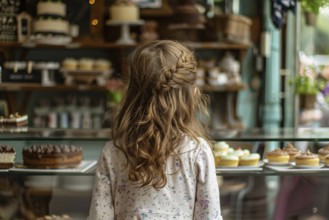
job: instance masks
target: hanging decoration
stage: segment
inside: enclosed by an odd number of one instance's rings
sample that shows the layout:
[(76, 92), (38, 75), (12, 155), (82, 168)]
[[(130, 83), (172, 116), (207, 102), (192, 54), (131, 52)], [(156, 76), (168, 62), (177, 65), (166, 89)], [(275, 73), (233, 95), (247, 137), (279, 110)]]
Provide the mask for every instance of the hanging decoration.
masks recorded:
[(295, 12), (296, 8), (296, 0), (271, 0), (271, 14), (272, 20), (276, 28), (281, 29), (283, 25), (284, 21), (285, 14), (290, 10), (294, 12)]

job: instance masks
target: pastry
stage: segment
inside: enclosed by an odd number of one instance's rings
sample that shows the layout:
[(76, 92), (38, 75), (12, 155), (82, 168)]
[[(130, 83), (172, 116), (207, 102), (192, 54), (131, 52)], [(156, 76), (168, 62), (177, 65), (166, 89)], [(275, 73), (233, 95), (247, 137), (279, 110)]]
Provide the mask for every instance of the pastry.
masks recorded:
[(295, 159), (296, 165), (301, 166), (319, 166), (319, 164), (320, 160), (318, 155), (310, 152), (311, 151), (307, 151), (299, 154), (295, 156)]
[(103, 71), (107, 71), (111, 69), (111, 62), (105, 59), (97, 59), (96, 61), (95, 59), (94, 68), (96, 70)]
[(242, 150), (241, 148), (236, 148), (238, 149), (234, 149), (233, 152), (229, 152), (229, 154), (232, 154), (238, 156), (240, 160), (243, 156), (245, 156), (250, 155), (250, 151), (246, 149)]
[(220, 160), (219, 162), (219, 166), (226, 167), (237, 167), (239, 162), (239, 158), (237, 156), (233, 155), (222, 155)]
[(0, 125), (11, 126), (24, 126), (28, 124), (28, 116), (26, 115), (21, 115), (17, 113), (13, 114), (10, 114), (9, 117), (6, 117), (0, 116)]
[(217, 152), (224, 152), (228, 153), (230, 151), (230, 147), (226, 142), (222, 141), (220, 142), (215, 143), (215, 144), (213, 148), (214, 151)]
[(93, 70), (94, 66), (94, 60), (90, 58), (81, 58), (78, 63), (78, 69), (80, 70), (89, 71)]
[(81, 163), (83, 155), (82, 149), (81, 147), (77, 147), (73, 145), (60, 145), (44, 144), (39, 145), (35, 145), (28, 147), (23, 147), (23, 162), (25, 166), (32, 168), (72, 168), (77, 167)]
[(295, 161), (295, 156), (301, 153), (301, 151), (296, 148), (291, 144), (287, 144), (282, 150), (287, 152), (289, 155), (289, 161), (291, 162)]
[(67, 58), (63, 60), (62, 63), (62, 68), (65, 70), (77, 70), (78, 65), (78, 61), (76, 59), (72, 58)]
[(324, 161), (324, 159), (328, 154), (329, 156), (329, 145), (327, 145), (319, 149), (318, 154), (321, 161)]
[(259, 164), (260, 156), (258, 153), (251, 153), (250, 155), (246, 155), (241, 158), (239, 162), (239, 166), (257, 166)]
[(329, 166), (329, 155), (328, 155), (324, 158), (324, 162), (326, 166)]
[(14, 160), (16, 155), (16, 151), (15, 150), (12, 146), (8, 145), (0, 144), (0, 169), (5, 169), (12, 168), (14, 165)]
[(213, 151), (213, 153), (215, 164), (216, 166), (220, 166), (220, 162), (222, 157), (228, 155), (226, 152), (217, 152)]
[(290, 158), (289, 153), (286, 151), (284, 151), (280, 149), (276, 149), (274, 150), (269, 152), (268, 151), (266, 156), (268, 160), (268, 162), (275, 163), (288, 163)]

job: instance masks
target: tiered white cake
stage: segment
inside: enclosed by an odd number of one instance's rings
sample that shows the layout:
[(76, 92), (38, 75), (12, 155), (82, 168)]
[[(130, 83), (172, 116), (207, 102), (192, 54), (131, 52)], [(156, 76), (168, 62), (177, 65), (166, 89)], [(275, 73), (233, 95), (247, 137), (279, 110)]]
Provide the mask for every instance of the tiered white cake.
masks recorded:
[(50, 36), (54, 37), (59, 36), (69, 36), (69, 23), (66, 19), (66, 6), (63, 2), (59, 1), (52, 1), (46, 0), (48, 1), (40, 0), (37, 5), (37, 15), (36, 19), (34, 23), (34, 36)]

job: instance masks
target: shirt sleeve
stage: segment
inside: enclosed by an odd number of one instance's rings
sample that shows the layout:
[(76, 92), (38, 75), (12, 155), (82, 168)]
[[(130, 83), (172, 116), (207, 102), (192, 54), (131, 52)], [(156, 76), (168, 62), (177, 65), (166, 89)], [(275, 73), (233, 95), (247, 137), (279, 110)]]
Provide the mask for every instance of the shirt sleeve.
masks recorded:
[(203, 140), (202, 140), (200, 145), (200, 149), (197, 155), (195, 164), (196, 168), (197, 176), (196, 199), (194, 211), (194, 220), (222, 220), (220, 204), (219, 193), (219, 186), (217, 180), (215, 165), (214, 160), (210, 146)]
[(112, 190), (111, 181), (110, 168), (109, 170), (110, 162), (110, 157), (106, 155), (109, 154), (109, 147), (105, 147), (102, 152), (99, 159), (95, 175), (92, 198), (89, 213), (88, 220), (105, 220), (114, 219), (114, 208)]

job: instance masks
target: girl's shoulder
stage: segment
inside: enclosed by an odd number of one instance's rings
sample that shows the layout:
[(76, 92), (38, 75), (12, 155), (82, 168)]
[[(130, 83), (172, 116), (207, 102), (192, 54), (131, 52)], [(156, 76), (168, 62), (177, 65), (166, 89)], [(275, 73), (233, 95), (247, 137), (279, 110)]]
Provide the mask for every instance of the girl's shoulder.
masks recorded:
[(184, 136), (184, 138), (180, 147), (181, 148), (179, 148), (182, 153), (190, 151), (196, 151), (194, 152), (205, 151), (210, 151), (211, 153), (211, 149), (208, 143), (205, 139), (200, 137), (196, 140), (190, 137), (186, 136)]
[(120, 155), (120, 150), (114, 145), (113, 141), (107, 141), (105, 144), (104, 149), (103, 147), (103, 151), (102, 153), (108, 156), (118, 157), (117, 156), (119, 153)]

